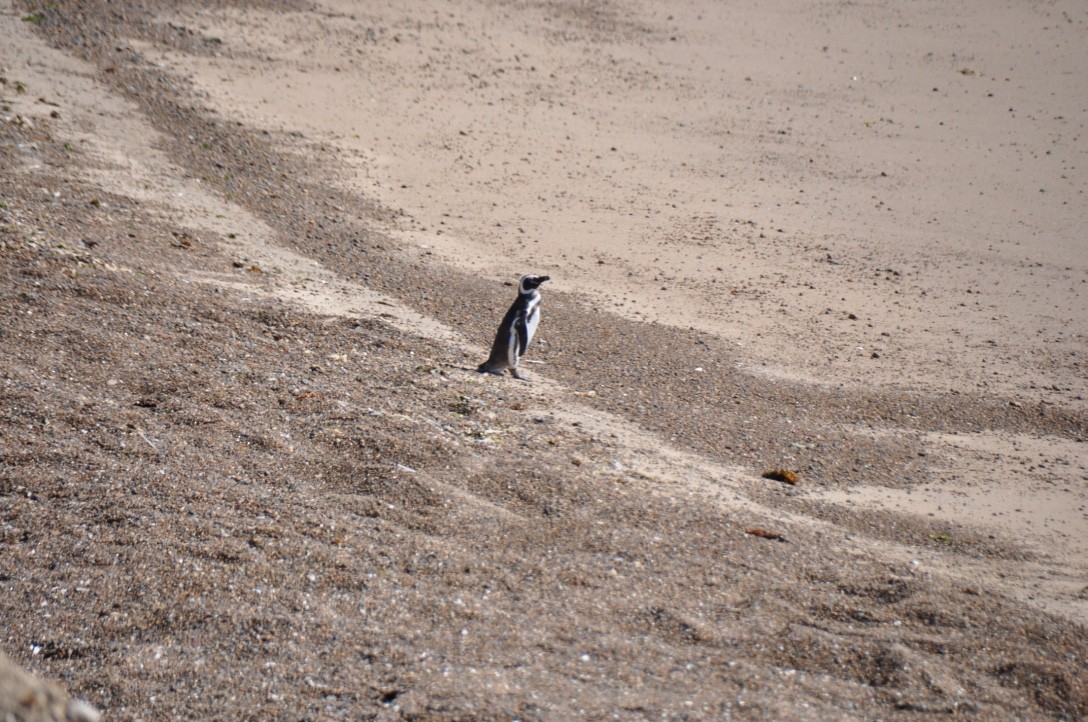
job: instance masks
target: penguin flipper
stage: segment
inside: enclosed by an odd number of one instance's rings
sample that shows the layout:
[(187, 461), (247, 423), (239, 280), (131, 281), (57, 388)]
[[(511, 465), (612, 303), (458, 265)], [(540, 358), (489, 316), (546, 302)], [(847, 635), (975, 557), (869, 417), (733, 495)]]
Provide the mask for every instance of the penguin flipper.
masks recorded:
[(524, 345), (523, 354), (535, 335), (536, 330), (540, 322), (540, 310), (539, 303), (532, 306), (525, 317), (525, 324)]
[(508, 339), (507, 356), (508, 365), (512, 369), (516, 370), (520, 358), (522, 347), (522, 334), (520, 330), (521, 324), (520, 320), (515, 324)]
[(517, 337), (517, 351), (518, 357), (527, 351), (528, 345), (535, 327), (530, 325), (531, 321), (529, 314), (522, 312), (517, 318), (514, 325), (514, 330)]

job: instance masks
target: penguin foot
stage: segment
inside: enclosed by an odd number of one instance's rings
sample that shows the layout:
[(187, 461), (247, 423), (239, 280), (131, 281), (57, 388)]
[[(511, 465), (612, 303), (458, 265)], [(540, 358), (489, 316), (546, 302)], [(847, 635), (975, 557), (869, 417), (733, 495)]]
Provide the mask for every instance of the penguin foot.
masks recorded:
[(476, 369), (478, 373), (488, 373), (493, 375), (502, 376), (502, 369), (497, 369), (491, 366), (489, 363), (485, 362)]

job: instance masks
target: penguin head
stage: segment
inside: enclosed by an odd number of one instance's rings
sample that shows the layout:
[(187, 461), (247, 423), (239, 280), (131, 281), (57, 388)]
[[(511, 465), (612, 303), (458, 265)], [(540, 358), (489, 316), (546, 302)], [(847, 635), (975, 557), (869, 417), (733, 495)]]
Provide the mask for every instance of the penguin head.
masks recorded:
[(519, 284), (519, 294), (527, 294), (531, 293), (536, 289), (544, 282), (550, 279), (550, 277), (546, 275), (534, 275), (526, 275), (521, 278)]

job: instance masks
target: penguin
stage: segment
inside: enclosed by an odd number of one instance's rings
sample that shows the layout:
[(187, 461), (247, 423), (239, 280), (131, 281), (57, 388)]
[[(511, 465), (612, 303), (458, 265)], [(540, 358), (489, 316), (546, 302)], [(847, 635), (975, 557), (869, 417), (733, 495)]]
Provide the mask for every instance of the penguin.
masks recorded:
[(537, 288), (551, 277), (544, 275), (525, 275), (519, 281), (518, 296), (504, 316), (498, 328), (488, 360), (478, 367), (477, 372), (501, 375), (505, 369), (509, 369), (514, 377), (520, 380), (526, 380), (517, 369), (520, 357), (526, 352), (540, 321), (540, 309), (541, 295)]

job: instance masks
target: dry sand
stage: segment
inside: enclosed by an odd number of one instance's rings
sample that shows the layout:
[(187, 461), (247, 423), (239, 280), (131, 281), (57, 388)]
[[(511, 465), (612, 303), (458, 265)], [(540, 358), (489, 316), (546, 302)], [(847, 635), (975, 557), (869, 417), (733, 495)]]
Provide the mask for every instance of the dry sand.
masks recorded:
[[(0, 567), (6, 652), (121, 718), (218, 718), (569, 718), (577, 716), (840, 719), (962, 713), (970, 717), (1075, 718), (1088, 712), (1084, 642), (1088, 613), (1088, 253), (1085, 10), (1072, 2), (1011, 7), (829, 3), (729, 4), (423, 2), (375, 6), (332, 0), (310, 4), (0, 5), (0, 92), (4, 105), (4, 425)], [(529, 385), (472, 375), (515, 277), (531, 270), (552, 275)], [(777, 465), (801, 472), (798, 488), (758, 478)], [(744, 533), (756, 527), (785, 535), (785, 545)]]

